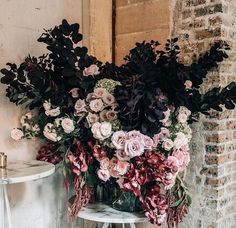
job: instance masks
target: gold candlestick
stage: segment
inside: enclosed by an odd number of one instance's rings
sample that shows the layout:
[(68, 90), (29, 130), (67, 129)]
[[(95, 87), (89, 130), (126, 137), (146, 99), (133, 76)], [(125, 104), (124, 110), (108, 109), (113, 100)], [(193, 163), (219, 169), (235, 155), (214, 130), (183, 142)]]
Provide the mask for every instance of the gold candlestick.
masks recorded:
[(7, 166), (7, 155), (6, 155), (2, 152), (0, 152), (0, 168), (1, 168), (5, 169)]

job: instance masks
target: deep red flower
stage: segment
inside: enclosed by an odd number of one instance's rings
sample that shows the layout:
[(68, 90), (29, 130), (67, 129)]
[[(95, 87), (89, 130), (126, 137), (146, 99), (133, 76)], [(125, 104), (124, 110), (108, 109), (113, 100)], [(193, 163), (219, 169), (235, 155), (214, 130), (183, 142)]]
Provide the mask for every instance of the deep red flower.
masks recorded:
[(107, 156), (107, 151), (101, 146), (97, 140), (92, 140), (88, 142), (88, 145), (90, 148), (94, 157), (99, 161), (105, 157)]
[(63, 157), (62, 159), (61, 153), (58, 149), (60, 145), (56, 143), (50, 143), (45, 146), (41, 147), (38, 152), (37, 159), (37, 160), (49, 162), (55, 165), (62, 161)]

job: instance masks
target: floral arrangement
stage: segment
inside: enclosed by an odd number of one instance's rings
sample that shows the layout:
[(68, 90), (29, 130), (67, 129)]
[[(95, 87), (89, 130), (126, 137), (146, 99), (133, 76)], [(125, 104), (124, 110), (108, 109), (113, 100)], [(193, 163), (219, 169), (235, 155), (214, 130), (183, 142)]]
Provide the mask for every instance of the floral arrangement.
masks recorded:
[(38, 40), (46, 44), (49, 53), (38, 58), (29, 56), (20, 66), (7, 62), (8, 67), (1, 70), (2, 75), (1, 82), (7, 85), (6, 96), (17, 105), (21, 105), (30, 110), (21, 118), (19, 127), (12, 130), (11, 137), (16, 140), (28, 139), (35, 137), (45, 140), (45, 145), (38, 151), (38, 159), (56, 164), (62, 164), (65, 177), (65, 184), (69, 197), (69, 213), (75, 217), (81, 208), (94, 199), (94, 194), (96, 187), (101, 186), (111, 194), (114, 189), (118, 192), (118, 199), (124, 193), (128, 193), (141, 208), (152, 224), (160, 225), (166, 220), (169, 227), (173, 227), (183, 220), (191, 203), (191, 198), (183, 179), (184, 173), (190, 160), (189, 147), (192, 135), (190, 125), (193, 121), (197, 121), (199, 113), (208, 115), (211, 108), (222, 112), (222, 106), (232, 110), (236, 101), (236, 84), (232, 83), (224, 88), (214, 88), (203, 94), (199, 88), (208, 72), (228, 57), (225, 50), (230, 49), (225, 42), (217, 42), (195, 62), (189, 65), (185, 65), (178, 61), (180, 49), (177, 43), (178, 38), (167, 40), (165, 50), (157, 51), (158, 42), (149, 42), (137, 43), (135, 48), (131, 50), (129, 55), (125, 57), (126, 63), (120, 66), (108, 63), (103, 64), (94, 57), (89, 55), (87, 48), (78, 44), (82, 39), (78, 24), (70, 24), (64, 19), (62, 24), (44, 32)]

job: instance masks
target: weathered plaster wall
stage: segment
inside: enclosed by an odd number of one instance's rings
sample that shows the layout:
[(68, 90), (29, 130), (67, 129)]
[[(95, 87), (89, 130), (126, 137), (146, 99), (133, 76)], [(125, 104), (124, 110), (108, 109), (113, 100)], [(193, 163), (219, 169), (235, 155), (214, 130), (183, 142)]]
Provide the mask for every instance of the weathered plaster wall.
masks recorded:
[[(49, 28), (60, 23), (63, 18), (67, 18), (71, 22), (80, 22), (82, 18), (81, 4), (81, 0), (39, 0), (0, 0), (0, 68), (4, 67), (6, 62), (13, 62), (20, 63), (29, 54), (38, 56), (46, 51), (43, 45), (36, 42), (37, 39), (42, 32), (44, 28)], [(24, 184), (18, 184), (9, 186), (9, 195), (12, 209), (13, 227), (24, 228), (65, 228), (70, 226), (66, 224), (65, 207), (65, 197), (62, 185), (62, 180), (61, 175), (54, 175), (54, 176), (35, 182)], [(17, 143), (10, 139), (9, 134), (11, 129), (17, 125), (21, 112), (20, 107), (16, 107), (8, 101), (4, 94), (4, 87), (0, 84), (0, 151), (6, 152), (10, 159), (16, 159), (20, 160), (27, 159), (33, 159), (39, 146), (38, 142), (30, 141), (25, 141)]]

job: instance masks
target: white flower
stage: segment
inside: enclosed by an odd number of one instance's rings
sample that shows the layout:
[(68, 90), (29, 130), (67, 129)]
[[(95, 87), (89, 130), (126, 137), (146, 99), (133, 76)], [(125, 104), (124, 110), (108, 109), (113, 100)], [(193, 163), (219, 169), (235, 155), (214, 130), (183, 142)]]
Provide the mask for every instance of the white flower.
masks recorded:
[(93, 124), (91, 128), (92, 134), (93, 132), (93, 137), (96, 139), (100, 140), (104, 140), (105, 139), (102, 135), (100, 130), (101, 124), (100, 122), (97, 122)]
[(78, 98), (79, 96), (79, 88), (74, 88), (70, 90), (70, 93), (73, 98)]
[(46, 138), (54, 142), (60, 141), (61, 139), (61, 137), (57, 135), (57, 134), (54, 128), (54, 125), (50, 123), (49, 123), (45, 125), (43, 133)]
[(176, 135), (176, 138), (174, 140), (174, 145), (175, 149), (178, 149), (183, 146), (187, 144), (188, 144), (188, 139), (184, 133), (180, 132), (179, 131)]
[(164, 119), (160, 120), (160, 122), (164, 124), (164, 126), (168, 126), (169, 125), (165, 125), (168, 121), (170, 116), (171, 111), (169, 110), (171, 109), (167, 109), (167, 111), (163, 112), (164, 116)]
[(89, 113), (86, 118), (89, 125), (90, 126), (96, 122), (98, 122), (99, 118), (98, 115), (91, 113)]
[(103, 99), (102, 97), (104, 103), (108, 105), (112, 105), (115, 101), (115, 97), (111, 94), (110, 93), (106, 93), (104, 97), (103, 95)]
[(55, 121), (54, 121), (57, 127), (61, 126), (61, 122), (63, 118), (56, 118)]
[(101, 122), (103, 123), (97, 122), (93, 124), (91, 130), (93, 134), (93, 137), (100, 140), (103, 140), (109, 137), (112, 133), (112, 127), (110, 123), (106, 122)]
[(69, 118), (65, 118), (61, 121), (61, 125), (65, 132), (66, 133), (68, 134), (74, 131), (75, 127), (73, 122), (74, 121)]
[(107, 92), (106, 89), (102, 88), (98, 88), (94, 89), (93, 97), (94, 96), (96, 98), (103, 98), (106, 94), (107, 96)]
[(45, 100), (43, 104), (44, 109), (47, 111), (51, 109), (51, 104), (50, 100), (48, 101)]
[(83, 75), (86, 76), (92, 75), (92, 76), (100, 74), (99, 69), (99, 67), (97, 65), (94, 64), (90, 65), (87, 69), (86, 67), (83, 71)]
[(38, 124), (36, 124), (32, 126), (32, 130), (34, 133), (38, 133), (40, 130), (40, 128)]
[(95, 99), (91, 101), (89, 105), (90, 109), (95, 112), (98, 112), (103, 110), (104, 106), (104, 105), (101, 99)]
[(112, 125), (108, 122), (102, 122), (100, 128), (101, 133), (105, 139), (106, 138), (107, 138), (111, 136), (112, 132)]
[(11, 131), (11, 138), (17, 141), (21, 140), (22, 139), (24, 135), (22, 131), (22, 130), (15, 128)]
[(186, 89), (187, 89), (187, 90), (192, 88), (192, 81), (188, 80), (186, 80), (184, 84)]
[(97, 172), (99, 178), (104, 181), (107, 182), (105, 181), (109, 180), (110, 176), (109, 170), (107, 169), (99, 169)]
[(127, 134), (125, 133), (127, 132), (121, 131), (116, 131), (112, 136), (111, 140), (113, 145), (115, 146), (115, 148), (119, 150), (124, 148), (124, 146)]
[(60, 115), (60, 107), (58, 107), (50, 110), (46, 110), (45, 113), (47, 116), (55, 117), (59, 115)]
[(186, 114), (188, 118), (191, 114), (191, 111), (184, 106), (180, 106), (178, 111), (180, 115), (180, 112), (182, 114)]
[(179, 113), (177, 117), (177, 121), (180, 123), (186, 123), (188, 119), (188, 116), (184, 113)]
[(162, 144), (163, 148), (167, 151), (169, 151), (173, 148), (174, 144), (174, 142), (170, 139), (166, 138), (166, 140), (165, 138)]
[(80, 116), (84, 114), (86, 111), (87, 113), (85, 101), (81, 99), (78, 99), (75, 104), (74, 109), (75, 107), (75, 115)]

